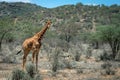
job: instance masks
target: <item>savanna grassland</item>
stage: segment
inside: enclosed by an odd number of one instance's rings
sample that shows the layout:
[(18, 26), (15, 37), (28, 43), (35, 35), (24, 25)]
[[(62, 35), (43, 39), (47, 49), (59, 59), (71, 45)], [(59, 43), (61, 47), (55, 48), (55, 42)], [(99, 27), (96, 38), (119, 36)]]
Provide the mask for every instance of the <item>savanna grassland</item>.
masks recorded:
[[(47, 8), (28, 3), (23, 3), (19, 2), (15, 3), (0, 2), (0, 80), (120, 80), (120, 6), (115, 4), (110, 6), (100, 5), (92, 6), (94, 5), (83, 5), (82, 3), (78, 3), (75, 5), (65, 5), (54, 8)], [(30, 37), (41, 30), (45, 23), (48, 19), (52, 21), (52, 25), (46, 32), (42, 41), (42, 46), (39, 53), (39, 59), (38, 68), (39, 68), (38, 72), (35, 72), (35, 68), (31, 61), (31, 51), (27, 59), (26, 71), (22, 71), (21, 67), (23, 52), (16, 56), (16, 54), (21, 48), (22, 44), (25, 39)]]

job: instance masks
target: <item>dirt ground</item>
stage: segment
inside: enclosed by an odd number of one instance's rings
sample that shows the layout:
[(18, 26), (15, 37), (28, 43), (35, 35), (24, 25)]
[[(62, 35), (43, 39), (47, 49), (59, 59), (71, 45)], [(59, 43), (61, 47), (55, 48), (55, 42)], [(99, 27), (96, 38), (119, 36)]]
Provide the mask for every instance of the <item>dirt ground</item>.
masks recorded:
[[(104, 74), (104, 72), (100, 67), (102, 63), (103, 65), (103, 62), (102, 61), (98, 62), (94, 61), (90, 59), (86, 60), (86, 62), (84, 63), (80, 61), (81, 62), (77, 62), (77, 65), (80, 66), (80, 69), (72, 68), (74, 69), (69, 69), (67, 68), (59, 70), (55, 73), (53, 73), (49, 67), (49, 63), (50, 64), (48, 60), (47, 59), (43, 57), (43, 59), (42, 57), (39, 61), (39, 72), (41, 75), (43, 79), (44, 80), (120, 80), (120, 70), (120, 62), (110, 62), (113, 63), (114, 66), (113, 65), (114, 68), (115, 74), (113, 75), (108, 75)], [(12, 70), (16, 68), (20, 68), (21, 70), (21, 62), (23, 61), (20, 61), (20, 63), (8, 63), (10, 64), (6, 63), (0, 63), (0, 80), (6, 80), (7, 77), (11, 74)], [(119, 64), (118, 66), (119, 66), (119, 67), (115, 67), (114, 67), (117, 64)]]

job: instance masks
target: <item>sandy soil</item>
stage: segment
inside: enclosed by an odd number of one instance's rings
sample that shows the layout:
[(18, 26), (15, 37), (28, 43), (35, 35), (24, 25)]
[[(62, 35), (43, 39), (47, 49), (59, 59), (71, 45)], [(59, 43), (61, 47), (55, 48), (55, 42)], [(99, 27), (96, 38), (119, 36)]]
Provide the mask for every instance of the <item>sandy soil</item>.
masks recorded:
[[(48, 60), (45, 58), (41, 58), (39, 61), (39, 72), (41, 75), (43, 79), (44, 80), (98, 80), (100, 78), (102, 80), (112, 80), (112, 78), (116, 76), (120, 76), (120, 65), (119, 66), (119, 67), (114, 68), (115, 70), (115, 75), (102, 75), (101, 72), (102, 70), (100, 68), (96, 68), (97, 64), (98, 66), (102, 64), (104, 62), (98, 62), (87, 60), (86, 59), (86, 63), (83, 64), (82, 62), (78, 62), (79, 64), (77, 65), (81, 65), (81, 71), (78, 72), (78, 70), (73, 68), (74, 69), (66, 69), (68, 68), (59, 70), (55, 73), (53, 73), (49, 67), (49, 63), (50, 64)], [(20, 63), (22, 62), (14, 64), (10, 63), (9, 64), (7, 63), (0, 63), (0, 80), (6, 80), (7, 77), (11, 74), (12, 70), (16, 68), (20, 68), (21, 70), (21, 65)], [(88, 65), (87, 67), (83, 66), (91, 63), (93, 65)], [(119, 64), (120, 64), (120, 62), (118, 62)], [(94, 67), (91, 66), (95, 65), (94, 66)], [(119, 78), (118, 80), (120, 80)]]

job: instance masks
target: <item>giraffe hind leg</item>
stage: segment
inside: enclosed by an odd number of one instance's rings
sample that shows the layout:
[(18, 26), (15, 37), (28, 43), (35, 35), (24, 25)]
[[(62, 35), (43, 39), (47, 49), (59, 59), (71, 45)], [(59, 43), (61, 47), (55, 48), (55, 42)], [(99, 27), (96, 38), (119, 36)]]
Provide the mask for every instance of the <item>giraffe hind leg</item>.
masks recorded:
[(38, 61), (39, 51), (41, 46), (39, 46), (38, 50), (37, 48), (36, 57), (36, 71), (38, 71)]
[(34, 65), (35, 56), (36, 52), (34, 51), (33, 50), (32, 57), (32, 62)]
[(38, 69), (38, 54), (40, 53), (37, 53), (36, 56), (36, 72)]

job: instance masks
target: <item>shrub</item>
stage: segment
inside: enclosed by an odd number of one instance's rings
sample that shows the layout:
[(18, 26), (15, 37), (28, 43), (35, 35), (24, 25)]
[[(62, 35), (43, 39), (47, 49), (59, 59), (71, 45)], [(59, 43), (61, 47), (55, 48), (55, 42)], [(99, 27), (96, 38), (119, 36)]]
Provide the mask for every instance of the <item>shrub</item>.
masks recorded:
[[(31, 64), (27, 65), (27, 67), (28, 69), (26, 70), (27, 72), (26, 74), (24, 71), (17, 69), (13, 70), (11, 75), (9, 76), (7, 80), (42, 80), (42, 76), (41, 78), (40, 74), (36, 74), (32, 73), (35, 71), (33, 71), (34, 69), (32, 64)], [(28, 66), (29, 66), (30, 67), (28, 67)]]
[(35, 67), (32, 63), (28, 63), (30, 64), (26, 65), (26, 70), (28, 75), (32, 78), (35, 76), (35, 70), (36, 72)]
[(83, 73), (83, 70), (79, 68), (76, 69), (76, 70), (78, 74)]
[(5, 63), (16, 63), (17, 62), (15, 56), (14, 56), (10, 54), (11, 55), (7, 55), (2, 58), (2, 61)]
[(80, 60), (80, 56), (81, 56), (80, 52), (76, 52), (75, 59), (75, 61), (79, 61)]
[(114, 75), (115, 74), (115, 70), (113, 70), (112, 64), (108, 62), (105, 63), (100, 66), (104, 69), (104, 75)]
[(23, 79), (25, 74), (22, 70), (16, 69), (12, 71), (12, 74), (9, 80), (19, 80)]
[(52, 71), (55, 72), (57, 71), (59, 63), (58, 61), (58, 57), (60, 52), (57, 50), (56, 49), (53, 55), (52, 67)]
[(120, 76), (115, 75), (111, 80), (120, 80)]
[(71, 66), (70, 61), (65, 61), (66, 68), (71, 69), (72, 69), (72, 64)]
[(107, 54), (106, 51), (104, 54), (100, 56), (100, 59), (104, 61), (111, 60), (112, 60), (112, 56)]
[(112, 64), (108, 62), (105, 63), (100, 66), (104, 69), (106, 69), (112, 67)]
[(42, 80), (42, 78), (40, 74), (36, 74), (34, 78), (34, 80)]
[(115, 73), (115, 71), (113, 69), (109, 68), (105, 70), (107, 75), (114, 75)]
[(90, 58), (92, 54), (92, 48), (89, 46), (86, 52), (86, 58)]

